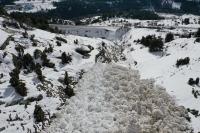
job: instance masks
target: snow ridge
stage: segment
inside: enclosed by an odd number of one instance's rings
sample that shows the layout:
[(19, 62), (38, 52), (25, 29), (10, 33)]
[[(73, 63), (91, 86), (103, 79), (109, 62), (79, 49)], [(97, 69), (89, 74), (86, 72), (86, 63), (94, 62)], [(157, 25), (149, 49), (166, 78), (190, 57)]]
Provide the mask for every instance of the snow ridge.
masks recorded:
[(119, 132), (128, 133), (183, 133), (183, 132), (187, 133), (191, 132), (191, 129), (186, 121), (185, 117), (187, 117), (187, 112), (184, 107), (178, 107), (174, 101), (166, 92), (164, 88), (154, 85), (154, 80), (141, 80), (138, 71), (132, 70), (118, 65), (112, 64), (96, 64), (89, 72), (85, 74), (82, 80), (80, 81), (75, 89), (76, 95), (67, 101), (67, 105), (63, 108), (51, 125), (45, 132), (64, 133), (108, 133), (121, 133)]

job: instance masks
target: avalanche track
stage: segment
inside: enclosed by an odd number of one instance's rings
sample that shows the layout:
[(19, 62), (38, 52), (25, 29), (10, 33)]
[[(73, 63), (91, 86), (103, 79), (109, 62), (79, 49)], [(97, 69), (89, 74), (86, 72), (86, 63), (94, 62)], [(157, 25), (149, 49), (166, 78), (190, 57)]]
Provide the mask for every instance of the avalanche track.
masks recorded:
[(86, 73), (78, 84), (75, 89), (76, 95), (67, 101), (67, 105), (65, 105), (51, 125), (51, 126), (47, 128), (45, 132), (52, 133), (122, 133), (190, 133), (191, 129), (186, 120), (187, 112), (183, 107), (177, 106), (174, 100), (166, 92), (164, 88), (154, 85), (154, 80), (141, 80), (138, 71), (133, 70), (114, 64), (109, 65), (107, 64), (96, 64), (90, 71)]

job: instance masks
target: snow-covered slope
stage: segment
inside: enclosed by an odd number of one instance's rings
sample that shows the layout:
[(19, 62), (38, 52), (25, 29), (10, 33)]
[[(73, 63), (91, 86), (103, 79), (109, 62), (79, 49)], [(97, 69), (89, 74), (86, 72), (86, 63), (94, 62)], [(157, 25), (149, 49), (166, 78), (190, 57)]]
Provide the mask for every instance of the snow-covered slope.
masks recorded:
[[(190, 114), (191, 120), (191, 124), (186, 121), (187, 117), (187, 108), (199, 110), (199, 99), (194, 97), (192, 93), (192, 89), (199, 90), (199, 85), (191, 86), (187, 84), (189, 78), (195, 78), (199, 77), (200, 73), (199, 69), (200, 65), (199, 58), (200, 43), (195, 42), (196, 38), (184, 38), (182, 35), (196, 32), (198, 25), (198, 16), (185, 15), (181, 16), (168, 15), (165, 20), (145, 21), (117, 18), (100, 23), (92, 24), (95, 26), (113, 28), (109, 26), (122, 27), (124, 26), (130, 28), (124, 33), (122, 28), (123, 37), (117, 38), (112, 38), (112, 41), (94, 37), (89, 38), (72, 35), (62, 35), (28, 27), (27, 34), (23, 28), (16, 29), (11, 26), (1, 25), (5, 18), (0, 18), (0, 47), (0, 63), (0, 131), (7, 133), (15, 132), (17, 133), (42, 131), (51, 133), (58, 132), (83, 132), (92, 133), (96, 131), (101, 132), (151, 132), (170, 132), (174, 133), (181, 132), (189, 132), (191, 125), (195, 132), (200, 131), (200, 119)], [(41, 71), (46, 80), (42, 83), (37, 76), (36, 72), (29, 72), (24, 68), (20, 69), (19, 79), (26, 85), (27, 91), (27, 96), (23, 97), (19, 95), (11, 85), (9, 81), (10, 77), (9, 73), (15, 68), (13, 61), (15, 56), (19, 56), (19, 44), (23, 50), (23, 54), (29, 54), (33, 57), (34, 62), (42, 65)], [(163, 38), (170, 32), (175, 34), (175, 40), (165, 44), (163, 52), (157, 53), (150, 53), (149, 49), (136, 42), (144, 36), (151, 35), (160, 36)], [(71, 86), (75, 91), (75, 96), (70, 99), (63, 92), (66, 86), (63, 82), (66, 70), (73, 81)], [(52, 68), (43, 65), (42, 59), (36, 59), (34, 53), (36, 49), (42, 52), (46, 51), (46, 55), (50, 62), (56, 65)], [(35, 105), (40, 105), (45, 114), (45, 122), (36, 123), (34, 116)], [(176, 61), (181, 58), (190, 57), (190, 64), (176, 68)], [(65, 64), (62, 63), (61, 56), (64, 52), (71, 55), (72, 61)], [(184, 18), (189, 18), (190, 24), (186, 25), (182, 22)], [(139, 74), (142, 79), (151, 78), (153, 80), (141, 80)], [(161, 85), (162, 87), (154, 85), (153, 79), (157, 85)], [(98, 32), (98, 28), (94, 30)], [(115, 64), (110, 63), (115, 61)]]
[[(187, 108), (193, 109), (200, 110), (199, 105), (199, 99), (194, 97), (192, 93), (192, 88), (199, 90), (199, 86), (192, 86), (188, 85), (189, 78), (196, 78), (200, 76), (200, 72), (199, 70), (200, 64), (199, 59), (200, 55), (199, 53), (200, 47), (200, 43), (195, 42), (195, 38), (179, 38), (171, 42), (165, 44), (166, 49), (164, 53), (160, 53), (156, 54), (149, 53), (148, 48), (146, 48), (140, 44), (134, 43), (133, 40), (141, 39), (141, 37), (146, 35), (153, 34), (163, 36), (167, 33), (153, 31), (148, 29), (133, 29), (126, 35), (125, 43), (126, 47), (125, 54), (127, 58), (127, 63), (131, 65), (135, 69), (139, 70), (142, 78), (154, 78), (157, 84), (164, 86), (167, 90), (168, 93), (172, 96), (174, 96), (179, 104), (184, 106)], [(177, 59), (184, 58), (189, 56), (190, 60), (190, 64), (188, 65), (177, 68), (176, 65)], [(200, 130), (199, 122), (200, 118), (196, 118), (191, 115), (192, 119), (192, 123), (197, 132)], [(137, 62), (137, 65), (134, 63)], [(134, 33), (138, 33), (137, 35)]]
[[(0, 33), (1, 37), (0, 40), (0, 46), (7, 43), (6, 47), (0, 50), (0, 72), (1, 76), (0, 81), (0, 116), (1, 120), (0, 125), (0, 130), (4, 133), (9, 133), (14, 132), (16, 133), (40, 131), (43, 127), (49, 123), (48, 119), (50, 118), (58, 111), (60, 107), (64, 102), (67, 97), (63, 96), (63, 92), (64, 86), (60, 81), (60, 79), (63, 79), (66, 70), (74, 82), (78, 82), (78, 78), (81, 72), (88, 71), (95, 63), (95, 61), (103, 60), (100, 55), (98, 59), (94, 57), (104, 48), (105, 53), (110, 59), (114, 58), (117, 60), (120, 55), (118, 54), (116, 45), (114, 48), (114, 43), (106, 40), (100, 39), (94, 39), (83, 37), (69, 35), (67, 36), (56, 34), (41, 30), (35, 29), (26, 31), (28, 36), (23, 35), (26, 33), (23, 29), (16, 29), (8, 26), (5, 28), (1, 26)], [(46, 48), (53, 47), (53, 51), (47, 54), (47, 58), (53, 63), (55, 64), (55, 68), (42, 67), (42, 74), (46, 77), (44, 83), (39, 81), (35, 72), (29, 72), (27, 73), (25, 69), (22, 69), (19, 75), (20, 80), (26, 85), (27, 91), (27, 96), (23, 97), (16, 93), (14, 88), (9, 84), (10, 77), (9, 73), (15, 68), (13, 64), (13, 55), (19, 55), (15, 48), (20, 45), (24, 48), (24, 55), (28, 53), (33, 57), (35, 49), (43, 51)], [(36, 105), (40, 105), (45, 113), (45, 116), (48, 120), (43, 123), (35, 124), (35, 121), (33, 117), (33, 113)], [(70, 54), (72, 58), (72, 62), (68, 64), (62, 64), (60, 57), (63, 52)], [(91, 50), (87, 56), (83, 56), (75, 50), (79, 48), (87, 51)], [(10, 34), (13, 37), (6, 43), (5, 42)], [(39, 100), (32, 100), (27, 104), (25, 103), (31, 99), (35, 99), (39, 98)], [(62, 38), (63, 41), (59, 41), (58, 38)], [(40, 60), (36, 60), (34, 61), (40, 63)], [(2, 17), (0, 25), (4, 19)], [(31, 39), (31, 36), (34, 36), (34, 39)]]
[[(131, 68), (139, 70), (142, 78), (153, 78), (157, 84), (164, 86), (169, 94), (175, 98), (178, 104), (190, 109), (200, 110), (199, 105), (199, 97), (195, 98), (195, 95), (193, 94), (194, 90), (199, 94), (199, 86), (192, 86), (188, 85), (189, 78), (195, 79), (200, 76), (199, 68), (200, 64), (199, 60), (200, 56), (199, 52), (200, 48), (200, 43), (196, 42), (196, 39), (193, 35), (191, 38), (181, 37), (183, 35), (194, 34), (200, 26), (198, 22), (199, 16), (187, 14), (180, 16), (169, 14), (159, 14), (166, 18), (163, 20), (148, 21), (135, 20), (119, 18), (115, 18), (101, 23), (93, 24), (94, 25), (109, 26), (116, 25), (114, 26), (129, 25), (133, 28), (125, 35), (124, 35), (122, 40), (118, 41), (118, 44), (121, 44), (124, 50), (123, 52), (127, 59), (126, 61), (121, 63), (125, 66), (130, 66)], [(138, 43), (137, 44), (137, 40), (148, 35), (153, 35), (160, 36), (164, 39), (167, 33), (171, 33), (170, 32), (175, 34), (175, 40), (171, 42), (165, 44), (164, 52), (158, 53), (150, 53), (148, 48)], [(195, 132), (200, 131), (200, 117), (190, 114), (192, 124)], [(177, 68), (176, 65), (177, 59), (188, 57), (190, 58), (190, 64), (188, 65)], [(189, 19), (189, 24), (185, 24), (182, 22), (186, 19)]]
[(56, 133), (77, 132), (82, 133), (107, 132), (140, 133), (145, 133), (143, 132), (152, 133), (165, 133), (169, 132), (180, 133), (189, 133), (191, 130), (188, 125), (184, 117), (187, 117), (187, 111), (182, 107), (177, 107), (173, 99), (166, 93), (164, 88), (157, 86), (155, 86), (153, 80), (140, 80), (139, 72), (118, 65), (96, 64), (83, 78), (79, 83), (75, 89), (76, 95), (67, 101), (67, 104), (62, 111), (58, 114), (59, 118), (55, 120), (52, 124), (52, 126), (45, 131), (49, 133), (56, 132)]

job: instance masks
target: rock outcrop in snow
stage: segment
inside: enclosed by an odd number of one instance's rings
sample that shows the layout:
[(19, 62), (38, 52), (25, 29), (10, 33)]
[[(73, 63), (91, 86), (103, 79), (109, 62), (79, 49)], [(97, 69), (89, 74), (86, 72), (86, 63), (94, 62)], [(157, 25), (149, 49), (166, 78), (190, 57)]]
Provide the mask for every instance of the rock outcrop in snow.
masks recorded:
[(67, 133), (75, 132), (78, 133), (104, 133), (106, 132), (141, 133), (189, 133), (191, 130), (186, 121), (186, 117), (188, 117), (187, 112), (184, 107), (177, 106), (172, 97), (167, 94), (164, 88), (154, 85), (154, 80), (141, 80), (138, 71), (131, 70), (127, 68), (118, 65), (96, 64), (88, 73), (84, 75), (82, 80), (79, 83), (75, 89), (76, 95), (67, 101), (67, 104), (59, 114), (57, 114), (58, 118), (53, 121), (52, 125), (44, 132)]

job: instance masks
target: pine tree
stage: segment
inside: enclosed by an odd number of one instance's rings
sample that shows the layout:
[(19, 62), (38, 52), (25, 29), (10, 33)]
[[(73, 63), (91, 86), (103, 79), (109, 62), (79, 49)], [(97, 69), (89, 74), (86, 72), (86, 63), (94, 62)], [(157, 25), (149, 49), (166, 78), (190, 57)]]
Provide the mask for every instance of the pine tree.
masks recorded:
[(15, 48), (15, 49), (18, 53), (18, 57), (23, 57), (24, 53), (24, 47), (20, 45), (17, 45)]
[(66, 86), (64, 90), (65, 96), (66, 94), (69, 98), (75, 95), (72, 87), (71, 88), (72, 81), (71, 77), (69, 77), (67, 72), (65, 72), (64, 83)]
[(167, 43), (168, 42), (172, 42), (170, 41), (174, 40), (174, 35), (172, 33), (168, 33), (165, 38), (165, 42)]
[(24, 69), (29, 69), (27, 70), (33, 71), (35, 69), (35, 65), (34, 61), (32, 57), (29, 53), (28, 53), (24, 55), (23, 58), (23, 65)]
[(55, 66), (55, 64), (50, 62), (50, 60), (48, 59), (46, 54), (45, 51), (43, 51), (41, 56), (42, 64), (42, 65), (50, 68), (54, 68)]
[(22, 33), (22, 34), (24, 38), (28, 38), (28, 34), (26, 30), (24, 30), (26, 31)]
[(190, 63), (190, 59), (191, 58), (187, 57), (183, 59), (178, 59), (176, 63), (177, 68), (178, 67), (184, 65), (186, 65)]
[(25, 83), (24, 83), (21, 81), (20, 80), (18, 84), (15, 88), (16, 92), (22, 96), (27, 96), (27, 88), (25, 87)]
[(42, 53), (42, 51), (38, 49), (37, 48), (34, 52), (34, 58), (37, 59), (41, 57)]
[(72, 82), (71, 78), (68, 76), (68, 72), (66, 70), (64, 78), (64, 84), (66, 85), (70, 85)]
[(22, 59), (13, 54), (13, 58), (12, 59), (13, 63), (16, 68), (21, 69), (23, 65)]
[(41, 66), (39, 63), (37, 63), (35, 69), (35, 73), (37, 74), (37, 78), (42, 82), (44, 81), (44, 76), (42, 75)]
[(71, 55), (69, 54), (67, 55), (64, 51), (61, 56), (62, 64), (67, 64), (71, 62), (72, 60)]
[(11, 76), (9, 83), (10, 81), (11, 86), (16, 87), (19, 83), (19, 76), (20, 70), (17, 68), (16, 68), (11, 71), (13, 72), (10, 72), (9, 76), (10, 74), (10, 78)]
[(196, 37), (200, 37), (200, 28), (199, 28), (195, 35)]
[(199, 78), (196, 78), (195, 84), (198, 85), (199, 83)]
[(67, 85), (65, 89), (64, 90), (65, 93), (69, 98), (75, 95), (74, 91), (71, 87), (70, 85)]
[(62, 46), (61, 42), (57, 41), (56, 42), (57, 46)]
[(22, 96), (27, 96), (27, 88), (25, 87), (25, 83), (23, 83), (23, 82), (19, 80), (19, 76), (20, 70), (17, 68), (15, 68), (15, 70), (14, 68), (10, 74), (10, 78), (11, 76), (9, 83), (10, 81), (11, 86), (13, 86), (14, 87), (16, 92)]
[(45, 114), (41, 107), (42, 106), (36, 105), (35, 104), (34, 114), (34, 118), (36, 122), (43, 122), (45, 119)]
[(53, 52), (53, 48), (52, 45), (48, 45), (50, 46), (47, 48), (45, 48), (44, 52), (47, 53), (52, 53)]

